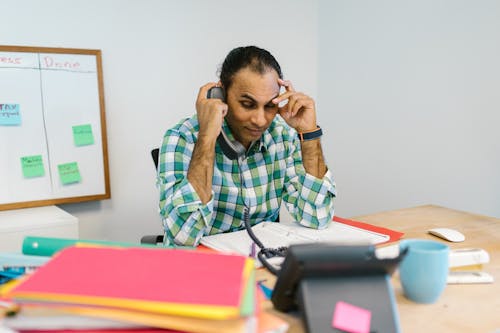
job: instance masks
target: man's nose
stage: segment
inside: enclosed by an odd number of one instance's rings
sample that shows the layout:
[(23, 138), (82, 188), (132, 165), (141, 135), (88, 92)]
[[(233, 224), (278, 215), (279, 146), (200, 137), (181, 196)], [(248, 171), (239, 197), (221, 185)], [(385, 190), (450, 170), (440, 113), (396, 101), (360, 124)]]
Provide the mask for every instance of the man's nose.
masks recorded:
[(265, 126), (267, 122), (267, 120), (265, 116), (265, 112), (264, 108), (258, 108), (253, 115), (252, 120), (253, 123), (260, 128)]

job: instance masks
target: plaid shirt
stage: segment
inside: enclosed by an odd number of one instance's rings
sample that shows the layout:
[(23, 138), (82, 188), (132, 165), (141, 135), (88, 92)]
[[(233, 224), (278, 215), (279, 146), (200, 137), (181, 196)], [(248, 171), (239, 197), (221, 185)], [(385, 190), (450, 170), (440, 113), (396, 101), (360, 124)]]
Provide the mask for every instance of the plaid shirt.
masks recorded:
[[(182, 121), (166, 132), (160, 151), (157, 184), (160, 194), (159, 209), (165, 231), (166, 244), (191, 245), (198, 245), (202, 236), (244, 229), (243, 218), (245, 207), (249, 209), (249, 220), (252, 225), (265, 221), (276, 221), (279, 213), (281, 201), (285, 201), (287, 209), (295, 220), (308, 227), (321, 229), (327, 226), (333, 217), (333, 200), (336, 190), (332, 175), (329, 170), (321, 180), (306, 173), (302, 161), (299, 139), (295, 130), (289, 127), (281, 117), (277, 116), (258, 142), (251, 147), (242, 161), (228, 159), (216, 143), (216, 149), (211, 200), (207, 204), (202, 203), (197, 193), (187, 179), (187, 173), (199, 129), (196, 115)], [(225, 121), (223, 128), (230, 139), (234, 139)]]

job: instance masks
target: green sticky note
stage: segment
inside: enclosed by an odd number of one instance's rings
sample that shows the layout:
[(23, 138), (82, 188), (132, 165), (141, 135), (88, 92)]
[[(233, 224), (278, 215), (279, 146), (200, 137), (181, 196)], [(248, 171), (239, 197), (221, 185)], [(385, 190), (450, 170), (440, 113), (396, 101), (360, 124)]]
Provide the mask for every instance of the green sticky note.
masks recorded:
[(73, 136), (75, 145), (77, 146), (81, 146), (94, 144), (94, 139), (92, 131), (92, 128), (90, 124), (86, 124), (84, 125), (72, 126), (73, 132)]
[(43, 162), (43, 160), (41, 155), (34, 155), (32, 156), (27, 156), (21, 157), (21, 164), (23, 175), (25, 178), (29, 178), (38, 177), (44, 176), (45, 172)]
[(81, 176), (79, 171), (77, 162), (70, 162), (72, 163), (67, 163), (58, 165), (58, 170), (59, 174), (62, 184), (66, 185), (67, 184), (76, 183), (81, 181)]

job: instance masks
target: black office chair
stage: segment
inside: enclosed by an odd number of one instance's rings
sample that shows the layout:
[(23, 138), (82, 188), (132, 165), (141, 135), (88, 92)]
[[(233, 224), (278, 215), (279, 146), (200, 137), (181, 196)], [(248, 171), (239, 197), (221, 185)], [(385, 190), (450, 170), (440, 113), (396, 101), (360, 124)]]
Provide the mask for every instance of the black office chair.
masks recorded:
[[(154, 244), (163, 243), (164, 239), (164, 235), (143, 235), (145, 236), (141, 237), (140, 242), (142, 244)], [(151, 150), (151, 155), (156, 171), (158, 168), (159, 152), (159, 148), (155, 148)]]
[(156, 170), (158, 169), (159, 153), (159, 148), (155, 148), (151, 150), (151, 156), (153, 160)]

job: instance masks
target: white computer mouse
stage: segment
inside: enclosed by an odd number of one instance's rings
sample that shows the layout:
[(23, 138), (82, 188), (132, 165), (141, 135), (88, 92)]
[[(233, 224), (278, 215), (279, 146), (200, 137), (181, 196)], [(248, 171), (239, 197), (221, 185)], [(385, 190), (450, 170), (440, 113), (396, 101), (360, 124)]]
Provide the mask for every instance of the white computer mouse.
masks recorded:
[(454, 229), (448, 228), (435, 228), (428, 230), (429, 233), (436, 236), (449, 241), (452, 242), (461, 242), (465, 240), (465, 236), (460, 232)]

